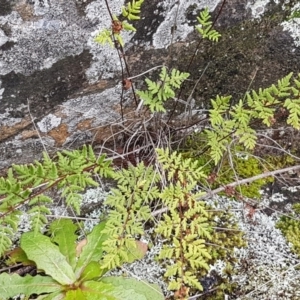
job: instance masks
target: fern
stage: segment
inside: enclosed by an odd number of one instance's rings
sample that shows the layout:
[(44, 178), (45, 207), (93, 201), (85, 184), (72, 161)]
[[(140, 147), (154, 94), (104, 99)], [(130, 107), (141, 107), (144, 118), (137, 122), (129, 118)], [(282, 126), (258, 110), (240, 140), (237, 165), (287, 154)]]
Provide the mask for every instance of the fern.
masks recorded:
[(226, 151), (226, 147), (232, 136), (236, 138), (239, 144), (243, 145), (246, 149), (251, 150), (255, 147), (257, 138), (255, 129), (251, 128), (251, 123), (258, 120), (267, 126), (271, 126), (276, 122), (275, 113), (279, 108), (284, 109), (286, 108), (289, 113), (287, 123), (296, 129), (300, 129), (300, 102), (299, 98), (300, 82), (297, 78), (294, 79), (293, 86), (291, 82), (292, 77), (292, 73), (277, 82), (277, 86), (273, 85), (270, 87), (256, 91), (247, 92), (245, 100), (240, 99), (238, 103), (230, 107), (229, 112), (229, 103), (230, 97), (217, 96), (217, 99), (211, 101), (212, 107), (209, 111), (209, 116), (211, 128), (204, 130), (207, 140), (207, 145), (209, 146), (211, 155), (216, 165)]
[(189, 73), (181, 72), (175, 69), (171, 70), (171, 74), (168, 74), (165, 66), (161, 68), (161, 73), (159, 74), (160, 80), (156, 82), (152, 81), (148, 78), (144, 79), (148, 87), (148, 91), (138, 91), (136, 92), (140, 97), (143, 101), (144, 105), (148, 106), (151, 112), (165, 112), (164, 102), (171, 98), (175, 98), (175, 89), (179, 89), (183, 81), (189, 77)]
[(80, 213), (81, 197), (81, 192), (88, 187), (93, 187), (99, 185), (93, 178), (93, 174), (97, 174), (103, 177), (110, 177), (112, 173), (111, 163), (105, 159), (105, 155), (96, 157), (91, 146), (87, 147), (85, 146), (80, 150), (58, 152), (56, 160), (50, 158), (45, 153), (41, 162), (36, 161), (32, 164), (24, 165), (14, 165), (9, 170), (6, 178), (0, 177), (0, 195), (2, 196), (0, 208), (0, 255), (10, 247), (13, 234), (17, 231), (18, 220), (16, 218), (21, 214), (14, 212), (22, 206), (27, 205), (27, 211), (30, 216), (31, 228), (36, 232), (40, 231), (48, 222), (47, 217), (50, 213), (50, 207), (54, 200), (45, 194), (49, 189), (55, 187), (61, 191), (61, 195), (65, 200), (67, 205), (72, 207), (78, 215)]
[(104, 249), (108, 254), (104, 257), (103, 268), (114, 268), (123, 262), (128, 260), (128, 249), (133, 249), (136, 247), (135, 236), (144, 234), (144, 222), (151, 219), (151, 213), (149, 203), (158, 197), (159, 193), (156, 184), (159, 179), (157, 175), (151, 167), (146, 167), (141, 163), (136, 167), (130, 166), (128, 170), (124, 169), (115, 173), (113, 177), (118, 183), (117, 189), (112, 189), (112, 194), (107, 199), (105, 204), (110, 206), (111, 210), (109, 216), (104, 232), (110, 237), (104, 243)]
[(122, 15), (129, 20), (133, 21), (135, 20), (139, 20), (140, 18), (139, 14), (141, 13), (140, 9), (142, 4), (143, 4), (144, 0), (139, 0), (137, 1), (133, 0), (133, 1), (128, 3), (127, 6), (127, 7), (122, 6)]
[(111, 37), (111, 30), (107, 29), (104, 29), (96, 35), (94, 39), (95, 42), (100, 44), (104, 44), (108, 43), (112, 48), (113, 46), (113, 41)]
[(226, 244), (227, 249), (232, 249), (236, 246), (240, 247), (243, 245), (241, 233), (237, 235), (233, 242), (229, 238), (214, 231), (213, 227), (216, 223), (218, 213), (211, 213), (205, 202), (196, 200), (203, 194), (193, 192), (198, 181), (206, 177), (202, 169), (197, 166), (197, 162), (187, 159), (183, 159), (180, 153), (173, 152), (171, 155), (168, 150), (157, 149), (157, 158), (166, 177), (168, 184), (162, 191), (159, 198), (168, 209), (168, 213), (164, 214), (155, 231), (162, 236), (163, 246), (158, 258), (167, 264), (165, 275), (168, 279), (169, 284), (168, 289), (175, 290), (176, 298), (183, 299), (187, 299), (191, 289), (204, 290), (198, 279), (202, 277), (208, 272), (209, 267), (216, 259), (230, 255), (230, 254), (214, 249), (207, 245), (207, 242), (212, 241), (218, 245), (222, 246)]
[(12, 244), (12, 240), (17, 229), (19, 224), (19, 217), (22, 213), (18, 211), (15, 211), (11, 213), (11, 214), (0, 219), (0, 253), (1, 255), (10, 248)]
[(192, 194), (191, 191), (196, 185), (196, 181), (205, 176), (201, 169), (197, 168), (195, 163), (189, 159), (183, 160), (180, 154), (174, 153), (170, 155), (167, 150), (157, 149), (158, 159), (166, 173), (167, 178), (170, 183), (161, 193), (160, 198), (169, 209), (169, 213), (164, 215), (164, 219), (159, 224), (156, 230), (157, 233), (161, 234), (166, 241), (159, 255), (159, 259), (172, 259), (174, 263), (168, 266), (166, 270), (165, 276), (170, 278), (169, 289), (188, 292), (189, 286), (202, 290), (201, 284), (195, 278), (200, 275), (204, 275), (209, 268), (206, 262), (206, 258), (211, 258), (205, 246), (205, 238), (211, 238), (211, 229), (207, 221), (208, 214), (205, 208), (204, 202), (196, 201), (200, 194)]
[[(124, 45), (123, 37), (122, 37), (121, 33), (123, 30), (135, 32), (136, 28), (126, 20), (120, 21), (116, 15), (112, 15), (113, 18), (111, 28), (106, 28), (101, 31), (95, 36), (94, 41), (100, 44), (108, 44), (112, 47), (114, 46), (114, 42), (116, 42), (123, 47)], [(145, 0), (140, 0), (136, 1), (134, 0), (128, 3), (126, 7), (124, 5), (122, 8), (122, 14), (123, 18), (127, 19), (130, 21), (140, 20), (141, 6)]]
[(207, 8), (201, 12), (200, 13), (199, 17), (197, 17), (198, 23), (201, 25), (197, 25), (196, 28), (203, 38), (208, 38), (209, 40), (217, 42), (221, 36), (221, 34), (212, 28), (212, 23), (208, 8)]

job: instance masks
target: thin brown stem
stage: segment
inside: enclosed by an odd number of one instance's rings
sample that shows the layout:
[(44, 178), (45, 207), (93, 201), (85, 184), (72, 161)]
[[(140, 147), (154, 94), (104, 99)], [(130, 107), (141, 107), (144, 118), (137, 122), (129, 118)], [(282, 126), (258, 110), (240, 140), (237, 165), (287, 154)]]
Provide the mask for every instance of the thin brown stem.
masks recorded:
[[(193, 62), (195, 58), (199, 48), (202, 41), (202, 39), (200, 39), (189, 62), (187, 69), (187, 71), (188, 73), (190, 69)], [(220, 16), (225, 4), (226, 4), (226, 0), (223, 0), (222, 4), (215, 19), (214, 20), (212, 25), (209, 31), (213, 29), (217, 21)], [(168, 119), (167, 123), (168, 125), (173, 116), (176, 110), (177, 106), (177, 102), (176, 102)], [(183, 91), (184, 85), (184, 83), (183, 83), (180, 88), (179, 93), (177, 98), (179, 99), (181, 96)]]

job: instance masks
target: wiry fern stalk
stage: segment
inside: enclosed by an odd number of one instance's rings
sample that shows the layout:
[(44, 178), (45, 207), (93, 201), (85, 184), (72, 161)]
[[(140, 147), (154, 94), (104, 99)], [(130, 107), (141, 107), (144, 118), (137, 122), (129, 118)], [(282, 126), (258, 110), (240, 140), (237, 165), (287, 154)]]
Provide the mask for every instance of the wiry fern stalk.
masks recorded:
[(42, 162), (35, 161), (35, 164), (21, 165), (14, 165), (9, 169), (7, 178), (0, 178), (0, 195), (2, 195), (0, 210), (0, 256), (9, 247), (11, 243), (10, 239), (18, 227), (18, 209), (26, 204), (28, 208), (28, 212), (31, 218), (31, 223), (32, 229), (36, 232), (40, 231), (44, 225), (48, 223), (46, 215), (51, 213), (49, 207), (53, 202), (52, 199), (44, 193), (54, 187), (61, 191), (61, 196), (65, 198), (66, 204), (72, 207), (78, 215), (80, 212), (81, 196), (80, 192), (84, 191), (88, 187), (98, 186), (98, 184), (93, 178), (93, 174), (98, 174), (103, 177), (109, 177), (112, 173), (111, 163), (105, 159), (105, 155), (96, 157), (91, 146), (87, 147), (85, 146), (80, 150), (58, 152), (56, 160), (50, 159), (48, 155), (44, 154), (44, 158)]
[(125, 261), (128, 262), (128, 249), (132, 249), (136, 248), (136, 237), (144, 234), (144, 223), (151, 219), (150, 202), (158, 197), (159, 193), (158, 189), (156, 185), (159, 179), (158, 175), (154, 171), (152, 167), (145, 167), (142, 162), (135, 167), (129, 166), (128, 170), (124, 169), (115, 173), (113, 177), (118, 183), (117, 189), (112, 189), (112, 193), (107, 199), (105, 203), (111, 207), (106, 226), (103, 232), (110, 237), (102, 244), (107, 254), (104, 258), (102, 267), (110, 269), (115, 268)]

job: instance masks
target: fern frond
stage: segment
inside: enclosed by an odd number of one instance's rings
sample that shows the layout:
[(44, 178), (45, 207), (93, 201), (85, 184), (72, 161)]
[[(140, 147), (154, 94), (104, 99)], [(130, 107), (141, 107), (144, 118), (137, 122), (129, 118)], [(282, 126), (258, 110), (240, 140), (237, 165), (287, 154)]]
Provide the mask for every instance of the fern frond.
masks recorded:
[(206, 245), (206, 241), (210, 241), (212, 238), (210, 225), (208, 221), (208, 214), (204, 202), (197, 200), (197, 194), (191, 192), (201, 178), (205, 178), (202, 168), (199, 168), (196, 163), (189, 159), (183, 159), (181, 154), (174, 152), (172, 153), (168, 150), (156, 149), (158, 162), (161, 164), (161, 168), (166, 174), (169, 183), (162, 191), (160, 195), (160, 199), (169, 210), (163, 217), (156, 228), (156, 232), (161, 235), (165, 242), (158, 258), (165, 262), (169, 260), (171, 264), (166, 267), (165, 277), (168, 277), (169, 283), (168, 288), (177, 291), (191, 287), (201, 290), (202, 286), (196, 278), (206, 273), (209, 268), (209, 262), (212, 258)]
[(103, 29), (102, 31), (95, 36), (94, 40), (95, 42), (100, 44), (104, 44), (108, 43), (111, 47), (113, 47), (112, 32), (111, 30), (107, 29)]
[(21, 212), (15, 211), (10, 214), (0, 219), (0, 257), (2, 257), (4, 253), (8, 250), (9, 250), (12, 245), (12, 240), (17, 230), (20, 220), (20, 218)]
[(244, 145), (246, 149), (250, 149), (251, 150), (255, 148), (257, 138), (255, 130), (249, 127), (244, 127), (246, 128), (240, 128), (236, 130), (235, 135), (238, 136), (239, 140), (239, 143)]
[(217, 42), (221, 36), (221, 34), (212, 28), (212, 21), (210, 20), (211, 18), (208, 8), (207, 8), (201, 12), (200, 13), (199, 17), (197, 17), (197, 18), (199, 25), (196, 26), (196, 28), (203, 38), (208, 38), (209, 40)]
[(124, 29), (124, 30), (129, 31), (136, 31), (136, 28), (131, 24), (126, 21), (124, 21), (123, 20), (122, 25)]
[[(66, 198), (66, 203), (74, 208), (77, 214), (80, 214), (81, 197), (81, 192), (88, 187), (94, 187), (99, 184), (93, 179), (93, 173), (100, 174), (104, 177), (109, 177), (112, 173), (111, 162), (105, 159), (103, 155), (96, 157), (91, 146), (88, 147), (84, 146), (79, 150), (58, 152), (56, 160), (50, 158), (47, 154), (43, 154), (44, 159), (40, 162), (36, 161), (34, 163), (26, 165), (14, 165), (8, 171), (6, 178), (0, 177), (0, 195), (5, 196), (1, 199), (0, 210), (2, 220), (2, 224), (9, 226), (15, 231), (18, 225), (15, 212), (21, 206), (28, 204), (28, 208), (27, 212), (30, 214), (32, 227), (34, 231), (39, 231), (48, 222), (46, 216), (50, 211), (47, 206), (54, 201), (44, 193), (51, 187), (56, 187), (62, 191), (62, 196)], [(8, 244), (7, 240), (3, 238), (3, 243), (0, 247), (6, 248)]]
[(113, 189), (111, 195), (107, 198), (105, 202), (111, 209), (105, 228), (103, 232), (109, 236), (108, 240), (104, 244), (104, 251), (110, 254), (104, 260), (104, 264), (109, 268), (127, 260), (128, 250), (131, 247), (137, 247), (134, 243), (134, 237), (145, 234), (143, 225), (145, 221), (152, 219), (149, 204), (153, 200), (157, 199), (159, 195), (159, 191), (156, 185), (159, 179), (158, 175), (154, 171), (152, 167), (145, 167), (142, 162), (135, 167), (130, 165), (127, 170), (123, 169), (115, 173), (113, 177), (117, 182), (117, 188)]
[(210, 148), (210, 155), (213, 160), (215, 163), (216, 164), (218, 163), (226, 151), (226, 145), (228, 145), (228, 139), (225, 139), (224, 136), (220, 136), (220, 134), (210, 130), (205, 130), (205, 135), (206, 133), (208, 141), (208, 145)]
[(163, 105), (167, 100), (175, 97), (175, 88), (180, 88), (182, 82), (190, 75), (187, 73), (181, 72), (175, 69), (172, 70), (170, 75), (168, 74), (165, 66), (163, 66), (159, 76), (161, 80), (157, 82), (155, 82), (147, 78), (146, 77), (145, 81), (148, 87), (148, 91), (138, 91), (136, 92), (144, 102), (144, 105), (147, 105), (152, 112), (165, 112), (165, 109)]
[(11, 239), (13, 235), (13, 233), (11, 232), (6, 232), (8, 231), (4, 229), (2, 225), (0, 225), (0, 254), (2, 257), (4, 253), (8, 250), (9, 250), (12, 244), (12, 240)]
[(142, 3), (143, 5), (144, 0), (139, 0), (137, 1), (133, 0), (127, 4), (127, 7), (122, 6), (122, 15), (129, 20), (139, 20), (140, 18), (140, 16), (139, 16), (141, 12), (140, 10)]
[(47, 207), (40, 205), (41, 206), (37, 206), (28, 211), (28, 212), (30, 216), (30, 220), (31, 230), (35, 232), (35, 233), (39, 232), (48, 224), (48, 220), (46, 216), (46, 214), (50, 214), (51, 212)]

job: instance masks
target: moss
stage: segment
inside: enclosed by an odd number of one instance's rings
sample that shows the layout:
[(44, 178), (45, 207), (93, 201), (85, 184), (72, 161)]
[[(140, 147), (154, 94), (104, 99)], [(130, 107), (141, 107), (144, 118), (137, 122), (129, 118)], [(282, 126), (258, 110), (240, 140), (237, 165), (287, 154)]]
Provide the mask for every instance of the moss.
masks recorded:
[[(212, 244), (208, 244), (208, 248), (209, 252), (212, 257), (208, 265), (215, 265), (218, 261), (225, 265), (222, 270), (217, 267), (218, 271), (213, 270), (206, 276), (200, 279), (200, 281), (204, 289), (204, 294), (201, 299), (210, 300), (224, 299), (224, 294), (232, 294), (236, 286), (236, 285), (229, 280), (236, 274), (236, 270), (234, 268), (234, 264), (236, 261), (234, 249), (245, 247), (247, 246), (244, 237), (244, 233), (240, 230), (234, 217), (228, 210), (216, 210), (212, 207), (206, 207), (210, 211), (209, 218), (210, 226), (215, 228), (212, 233)], [(192, 291), (191, 294), (197, 293), (197, 291)]]
[(286, 215), (281, 217), (279, 222), (277, 222), (276, 227), (280, 229), (287, 240), (289, 242), (292, 244), (292, 251), (298, 255), (299, 257), (300, 255), (300, 219), (299, 221), (300, 213), (300, 203), (293, 205), (294, 210), (294, 214), (290, 216), (286, 216)]
[[(278, 167), (279, 162), (275, 165), (275, 158), (272, 165), (270, 161), (263, 164), (261, 158), (254, 156), (247, 149), (247, 156), (243, 155), (244, 149), (238, 145), (232, 149), (231, 157), (225, 155), (220, 165), (215, 166), (208, 153), (202, 148), (205, 143), (201, 134), (195, 134), (187, 140), (185, 147), (183, 147), (184, 157), (188, 158), (191, 157), (197, 160), (199, 166), (202, 166), (205, 174), (210, 174), (208, 177), (208, 181), (211, 189), (215, 189), (221, 186), (223, 186), (236, 181), (238, 177), (239, 180), (249, 178), (264, 173), (266, 170), (265, 164), (268, 166), (268, 170), (272, 170)], [(234, 196), (261, 199), (261, 195), (260, 190), (267, 184), (274, 181), (272, 177), (268, 177), (259, 179), (247, 184), (237, 187)], [(203, 181), (202, 183), (206, 185), (208, 184)], [(226, 196), (232, 196), (227, 193)]]
[[(266, 157), (266, 161), (272, 166), (272, 169), (279, 169), (284, 168), (295, 165), (296, 163), (295, 159), (290, 155), (284, 154), (283, 155), (279, 155), (273, 156), (275, 155), (269, 155)], [(290, 152), (296, 156), (298, 155), (296, 153), (292, 153), (293, 151)]]
[[(264, 168), (262, 164), (260, 159), (255, 157), (248, 157), (247, 159), (243, 158), (236, 158), (234, 161), (235, 165), (235, 169), (240, 178), (248, 178), (264, 173)], [(259, 199), (261, 197), (260, 190), (268, 183), (273, 181), (273, 178), (269, 177), (264, 178), (260, 179), (254, 181), (249, 184), (240, 186), (238, 191), (240, 194), (249, 198), (255, 198)], [(231, 175), (234, 176), (234, 174)]]

